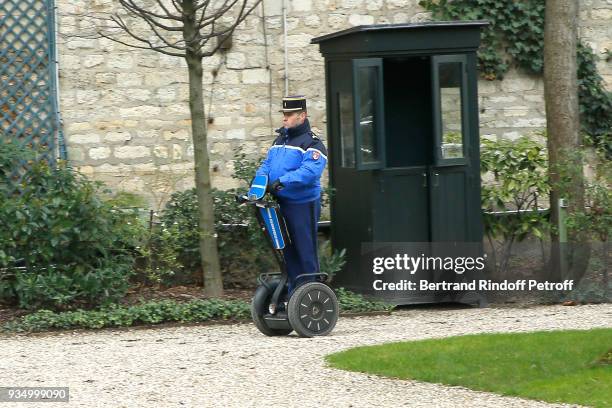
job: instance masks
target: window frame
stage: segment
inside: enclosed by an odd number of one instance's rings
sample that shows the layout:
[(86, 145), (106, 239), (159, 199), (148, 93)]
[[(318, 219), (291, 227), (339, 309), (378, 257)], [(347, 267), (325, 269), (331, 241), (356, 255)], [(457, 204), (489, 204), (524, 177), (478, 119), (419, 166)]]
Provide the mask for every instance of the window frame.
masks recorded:
[[(432, 100), (433, 104), (432, 108), (434, 124), (434, 156), (436, 166), (468, 165), (469, 160), (469, 155), (468, 137), (470, 127), (468, 109), (467, 105), (468, 101), (467, 64), (467, 55), (463, 54), (458, 54), (454, 55), (440, 55), (432, 56)], [(461, 69), (461, 133), (463, 157), (459, 158), (444, 158), (442, 155), (442, 119), (441, 90), (439, 82), (439, 68), (441, 63), (460, 63)]]
[[(353, 103), (355, 146), (356, 162), (355, 160), (357, 170), (367, 170), (380, 169), (385, 167), (385, 147), (384, 132), (385, 128), (384, 117), (384, 92), (383, 69), (383, 58), (365, 58), (363, 59), (353, 59)], [(360, 125), (361, 109), (361, 100), (359, 84), (359, 73), (362, 68), (377, 68), (377, 80), (375, 105), (375, 120), (374, 124), (375, 128), (374, 137), (374, 141), (378, 155), (377, 160), (373, 161), (364, 162), (361, 150), (363, 136)]]

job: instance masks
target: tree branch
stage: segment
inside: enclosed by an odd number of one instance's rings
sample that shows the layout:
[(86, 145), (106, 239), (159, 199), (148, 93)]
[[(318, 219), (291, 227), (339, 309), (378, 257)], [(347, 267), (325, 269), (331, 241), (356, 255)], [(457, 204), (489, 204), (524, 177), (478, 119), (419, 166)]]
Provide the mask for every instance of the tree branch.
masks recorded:
[(172, 3), (174, 7), (177, 11), (177, 12), (181, 13), (181, 17), (185, 16), (184, 15), (184, 12), (182, 7), (180, 3), (177, 2), (177, 0), (171, 0)]
[(102, 32), (98, 32), (99, 35), (110, 40), (130, 47), (144, 49), (149, 49), (169, 55), (174, 56), (184, 57), (186, 55), (165, 50), (166, 46), (162, 47), (157, 46), (153, 45), (150, 41), (139, 36), (133, 33), (127, 26), (119, 16), (112, 16), (111, 19), (116, 25), (129, 35), (136, 40), (140, 42), (148, 45), (148, 47), (140, 46), (136, 46), (112, 37)]
[[(233, 0), (231, 4), (226, 7), (225, 6), (229, 0), (225, 0), (221, 8), (216, 11), (208, 17), (204, 18), (205, 10), (203, 11), (199, 22), (196, 28), (199, 30), (211, 24), (212, 21), (216, 21), (221, 17), (228, 11), (236, 4), (238, 0)], [(243, 10), (246, 4), (246, 0), (245, 0), (243, 4), (242, 8)], [(210, 20), (207, 24), (202, 22)], [(242, 14), (242, 9), (241, 12)]]
[[(195, 14), (197, 15), (198, 10), (202, 8), (203, 8), (200, 18), (196, 26), (199, 26), (202, 22), (205, 17), (207, 8), (210, 3), (210, 0), (207, 0), (202, 3), (195, 8)], [(227, 0), (225, 0), (224, 5), (226, 1), (227, 3)]]
[(195, 7), (194, 10), (196, 13), (199, 9), (203, 8), (206, 9), (210, 3), (210, 0), (205, 0), (200, 4)]
[[(256, 7), (260, 4), (262, 0), (257, 0), (249, 10), (245, 13), (244, 11), (246, 7), (248, 0), (244, 0), (241, 10), (238, 17), (235, 21), (228, 29), (215, 33), (213, 28), (211, 34), (205, 37), (203, 37), (207, 40), (202, 43), (203, 46), (210, 38), (215, 37), (223, 36), (227, 34), (232, 33), (235, 29), (253, 10)], [(217, 45), (209, 52), (201, 52), (198, 54), (202, 57), (206, 57), (214, 55), (218, 51), (222, 44), (220, 40)]]
[(158, 21), (154, 18), (138, 13), (136, 13), (132, 12), (132, 14), (141, 18), (142, 18), (148, 22), (149, 22), (164, 30), (174, 32), (180, 32), (182, 31), (182, 27), (174, 27), (163, 24)]
[(151, 50), (164, 54), (172, 56), (184, 58), (186, 54), (181, 54), (164, 50), (162, 47), (149, 46), (147, 47), (143, 46), (139, 46), (122, 41), (112, 37), (100, 32), (99, 34), (100, 36), (109, 40), (126, 46), (132, 48), (140, 49)]
[[(179, 17), (169, 13), (165, 15), (158, 14), (151, 11), (143, 8), (135, 4), (134, 0), (119, 0), (119, 2), (125, 9), (133, 11), (140, 15), (148, 15), (152, 17), (169, 20), (182, 21), (182, 17)], [(165, 8), (164, 6), (164, 10), (168, 10)]]
[(184, 41), (182, 38), (173, 43), (170, 43), (164, 36), (159, 33), (153, 24), (148, 18), (144, 18), (145, 22), (147, 22), (147, 23), (151, 29), (160, 40), (169, 47), (179, 50), (183, 51), (187, 48), (177, 45), (177, 44)]
[(162, 9), (166, 14), (168, 16), (174, 16), (164, 5), (162, 0), (156, 0), (157, 3)]

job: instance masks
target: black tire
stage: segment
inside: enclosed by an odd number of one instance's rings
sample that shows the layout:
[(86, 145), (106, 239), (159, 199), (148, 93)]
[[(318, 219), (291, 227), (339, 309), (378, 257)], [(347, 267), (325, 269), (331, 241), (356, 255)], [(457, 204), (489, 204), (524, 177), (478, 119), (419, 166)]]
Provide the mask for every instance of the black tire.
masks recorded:
[(266, 336), (281, 336), (290, 334), (293, 330), (291, 329), (273, 329), (269, 327), (263, 317), (263, 315), (268, 313), (268, 307), (273, 294), (274, 290), (278, 284), (278, 280), (267, 283), (270, 288), (269, 289), (262, 285), (257, 288), (251, 302), (251, 313), (252, 319), (258, 330)]
[(320, 282), (309, 282), (302, 285), (295, 290), (288, 302), (288, 315), (289, 321), (294, 330), (302, 337), (306, 337), (323, 336), (329, 334), (334, 328), (337, 322), (339, 311), (339, 307), (336, 295), (330, 287)]

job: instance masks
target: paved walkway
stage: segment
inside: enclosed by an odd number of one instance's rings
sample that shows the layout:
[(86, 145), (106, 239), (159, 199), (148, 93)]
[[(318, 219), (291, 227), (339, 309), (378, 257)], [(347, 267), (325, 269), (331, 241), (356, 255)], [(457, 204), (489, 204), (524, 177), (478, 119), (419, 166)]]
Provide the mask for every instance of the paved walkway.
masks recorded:
[[(263, 407), (272, 406), (315, 407), (547, 407), (552, 405), (537, 402), (427, 383), (386, 379), (364, 374), (346, 372), (326, 367), (323, 356), (349, 347), (403, 340), (412, 340), (475, 333), (612, 327), (612, 304), (569, 307), (549, 306), (521, 309), (502, 308), (441, 310), (420, 308), (395, 312), (391, 315), (341, 319), (332, 335), (324, 338), (304, 339), (294, 336), (274, 338), (264, 337), (250, 324), (179, 327), (141, 330), (110, 330), (23, 337), (0, 337), (0, 386), (70, 386), (71, 403), (44, 403), (44, 407)], [(11, 403), (10, 407), (24, 406), (30, 408), (36, 405)]]

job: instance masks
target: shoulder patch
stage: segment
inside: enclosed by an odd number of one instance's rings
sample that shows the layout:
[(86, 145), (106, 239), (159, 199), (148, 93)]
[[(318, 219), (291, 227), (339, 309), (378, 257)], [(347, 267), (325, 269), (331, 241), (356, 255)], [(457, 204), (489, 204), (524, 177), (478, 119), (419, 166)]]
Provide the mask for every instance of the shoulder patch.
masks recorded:
[(320, 156), (320, 153), (318, 151), (314, 150), (312, 156), (314, 160), (318, 160)]
[(319, 154), (328, 155), (327, 150), (324, 145), (322, 141), (318, 139), (312, 139), (310, 144), (306, 147), (306, 149), (317, 150), (321, 153)]

